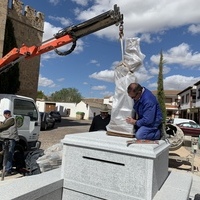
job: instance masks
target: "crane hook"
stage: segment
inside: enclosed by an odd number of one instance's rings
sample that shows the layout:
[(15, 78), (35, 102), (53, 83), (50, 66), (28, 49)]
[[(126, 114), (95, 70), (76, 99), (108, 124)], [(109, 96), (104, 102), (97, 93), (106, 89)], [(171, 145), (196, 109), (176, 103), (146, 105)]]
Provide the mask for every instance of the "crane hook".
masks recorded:
[(124, 35), (124, 30), (123, 21), (122, 21), (119, 26), (119, 37), (121, 40)]

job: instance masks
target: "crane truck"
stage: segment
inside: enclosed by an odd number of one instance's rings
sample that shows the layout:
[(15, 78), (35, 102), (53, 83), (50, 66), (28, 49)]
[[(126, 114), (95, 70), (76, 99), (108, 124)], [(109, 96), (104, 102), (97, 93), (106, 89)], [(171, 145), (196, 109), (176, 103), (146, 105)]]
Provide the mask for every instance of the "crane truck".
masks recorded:
[[(122, 38), (123, 30), (123, 14), (121, 14), (118, 6), (114, 4), (114, 9), (108, 11), (88, 20), (77, 25), (74, 25), (64, 28), (56, 33), (53, 37), (43, 42), (39, 45), (27, 46), (24, 44), (19, 48), (14, 48), (3, 57), (0, 60), (0, 73), (4, 73), (17, 63), (24, 59), (30, 59), (50, 51), (54, 50), (57, 54), (62, 56), (70, 54), (75, 49), (77, 40), (80, 38), (113, 25), (119, 26), (119, 34)], [(18, 95), (10, 94), (0, 94), (0, 121), (4, 121), (3, 111), (7, 109), (11, 110), (12, 115), (16, 117), (16, 120), (18, 128), (18, 132), (20, 139), (18, 145), (25, 150), (41, 146), (39, 140), (40, 124), (40, 115), (34, 100), (28, 97)], [(60, 47), (66, 45), (72, 43), (71, 47), (69, 50), (62, 52), (57, 49)]]

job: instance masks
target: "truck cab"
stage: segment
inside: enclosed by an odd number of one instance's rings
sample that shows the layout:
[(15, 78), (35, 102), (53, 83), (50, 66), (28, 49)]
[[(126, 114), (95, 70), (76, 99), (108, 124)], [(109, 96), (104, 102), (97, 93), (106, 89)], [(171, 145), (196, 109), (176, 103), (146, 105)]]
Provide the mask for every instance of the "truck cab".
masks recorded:
[(13, 117), (14, 116), (15, 117), (17, 125), (18, 130), (18, 134), (20, 139), (17, 145), (24, 150), (29, 150), (40, 147), (40, 142), (37, 140), (39, 139), (40, 127), (41, 122), (40, 121), (40, 115), (34, 100), (31, 98), (23, 96), (18, 95), (6, 94), (0, 94), (0, 121), (3, 122), (5, 118), (3, 114), (4, 110), (10, 110)]

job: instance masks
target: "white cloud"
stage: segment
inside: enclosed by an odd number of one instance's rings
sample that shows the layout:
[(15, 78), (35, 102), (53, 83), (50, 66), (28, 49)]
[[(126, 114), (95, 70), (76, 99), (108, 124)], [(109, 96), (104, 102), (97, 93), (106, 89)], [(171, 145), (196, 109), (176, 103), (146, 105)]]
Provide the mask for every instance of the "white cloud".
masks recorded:
[(142, 66), (140, 67), (139, 68), (135, 73), (134, 71), (134, 76), (136, 77), (136, 81), (141, 83), (146, 82), (154, 76), (150, 75), (146, 68), (143, 66)]
[(48, 22), (44, 22), (44, 28), (43, 41), (49, 40), (49, 39), (54, 37), (54, 34), (58, 33), (62, 28), (60, 27), (56, 27)]
[(147, 33), (143, 34), (140, 36), (141, 41), (144, 41), (148, 43), (153, 43), (154, 41), (151, 37), (151, 35)]
[(59, 0), (49, 0), (50, 3), (54, 5), (56, 5), (61, 1)]
[[(45, 60), (46, 61), (50, 59), (56, 58), (59, 56), (53, 51), (49, 51), (51, 52), (48, 52), (44, 54), (41, 55), (41, 62), (43, 62)], [(44, 64), (43, 65), (44, 67)]]
[[(158, 1), (146, 1), (142, 5), (140, 1), (132, 0), (120, 1), (116, 2), (116, 0), (104, 1), (79, 0), (71, 0), (79, 6), (74, 9), (74, 13), (76, 18), (81, 22), (85, 21), (89, 19), (97, 16), (109, 10), (113, 9), (113, 5), (117, 3), (118, 7), (120, 8), (120, 12), (124, 14), (124, 32), (126, 37), (133, 37), (141, 34), (141, 40), (150, 43), (161, 40), (158, 36), (154, 37), (151, 36), (152, 33), (156, 33), (163, 34), (163, 31), (174, 28), (189, 24), (198, 24), (196, 25), (192, 25), (187, 31), (194, 33), (199, 33), (200, 14), (198, 9), (199, 5), (198, 1), (194, 0), (186, 1), (188, 0), (176, 1), (171, 0), (167, 1), (163, 0)], [(111, 26), (98, 32), (94, 33), (100, 37), (106, 37), (112, 40), (118, 38), (118, 28), (114, 26)], [(63, 17), (57, 17), (49, 16), (53, 19), (59, 21), (64, 25), (70, 25), (70, 20)], [(51, 3), (55, 5), (59, 3), (59, 0), (50, 0), (50, 4)], [(184, 13), (184, 17), (180, 13), (180, 8), (182, 13)], [(80, 8), (80, 6), (84, 6), (84, 9)], [(93, 2), (92, 6), (89, 2)], [(52, 31), (49, 32), (52, 33)]]
[(92, 0), (72, 0), (72, 2), (74, 2), (79, 5), (83, 6), (87, 6), (89, 2), (90, 1)]
[(100, 66), (100, 64), (97, 60), (93, 59), (94, 60), (90, 60), (90, 64), (93, 64), (97, 66)]
[(96, 72), (88, 76), (91, 78), (94, 78), (95, 79), (104, 81), (109, 82), (114, 82), (114, 71), (108, 70), (103, 70), (105, 71)]
[[(159, 71), (159, 67), (158, 66), (156, 67), (151, 67), (149, 70), (150, 74), (154, 75), (158, 75)], [(172, 70), (168, 67), (166, 66), (163, 66), (163, 74), (166, 74), (170, 72), (168, 71)]]
[[(200, 14), (195, 7), (199, 5), (196, 0), (191, 0), (191, 2), (184, 0), (180, 2), (172, 1), (164, 1), (162, 0), (158, 2), (150, 1), (152, 2), (147, 2), (142, 6), (140, 2), (129, 0), (121, 1), (116, 4), (120, 7), (120, 11), (124, 14), (124, 31), (126, 37), (133, 37), (137, 35), (137, 34), (141, 34), (141, 40), (148, 43), (152, 43), (156, 41), (161, 41), (161, 37), (157, 35), (156, 37), (152, 37), (151, 33), (160, 33), (162, 36), (164, 33), (163, 31), (174, 27), (178, 27), (187, 24), (195, 22), (200, 22)], [(198, 65), (200, 57), (199, 53), (192, 52), (188, 44), (183, 43), (178, 46), (174, 47), (169, 50), (164, 54), (164, 58), (167, 62), (167, 64), (176, 64), (174, 63), (185, 65), (185, 66)], [(100, 14), (111, 9), (113, 9), (113, 5), (116, 3), (115, 0), (108, 1), (95, 1), (93, 5), (83, 10), (79, 9), (75, 13), (77, 17), (80, 21), (84, 21)], [(44, 27), (44, 32), (43, 41), (53, 37), (53, 35), (62, 29), (64, 27), (56, 27), (49, 23), (50, 22), (45, 22)], [(101, 37), (106, 37), (112, 39), (116, 39), (118, 36), (118, 28), (112, 26), (97, 32), (95, 34)], [(59, 21), (63, 24), (69, 25), (71, 21), (63, 17), (56, 17), (50, 16), (51, 19)], [(77, 46), (74, 53), (79, 53), (83, 51), (83, 42), (79, 38)], [(193, 33), (200, 32), (200, 25), (196, 25), (192, 24), (188, 30)], [(84, 6), (88, 5), (89, 0), (84, 1), (74, 0), (78, 5)], [(55, 58), (57, 56), (51, 54), (43, 56), (42, 55), (43, 59)], [(151, 58), (153, 62), (158, 63), (158, 59), (159, 55), (156, 55)], [(184, 11), (184, 19), (181, 15), (177, 15), (182, 8), (182, 14)], [(55, 4), (59, 1), (50, 1)], [(67, 48), (65, 45), (62, 49), (66, 50)], [(168, 14), (170, 11), (170, 15)]]
[[(164, 64), (179, 64), (186, 67), (199, 67), (200, 65), (200, 53), (198, 52), (192, 52), (189, 45), (185, 43), (183, 43), (177, 46), (173, 47), (165, 52), (163, 52), (163, 58), (166, 63)], [(160, 59), (160, 55), (153, 55), (150, 60), (156, 64), (158, 64)]]
[(166, 77), (164, 80), (164, 85), (165, 89), (171, 90), (175, 89), (176, 90), (182, 90), (190, 86), (191, 86), (195, 83), (200, 80), (200, 77), (195, 77), (197, 78), (190, 76), (190, 77), (178, 75), (174, 75), (172, 76)]
[(60, 78), (56, 80), (59, 82), (62, 82), (66, 79), (64, 78)]
[[(162, 34), (164, 30), (168, 30), (170, 28), (174, 28), (193, 23), (200, 23), (200, 13), (198, 9), (199, 5), (199, 2), (195, 0), (187, 1), (188, 0), (176, 1), (171, 0), (167, 1), (163, 0), (157, 1), (146, 1), (142, 4), (141, 1), (127, 0), (125, 1), (118, 1), (117, 4), (120, 8), (120, 12), (124, 14), (124, 32), (127, 37), (132, 37), (138, 34), (147, 34), (142, 36), (148, 43), (153, 41), (149, 34), (150, 33), (160, 33)], [(113, 9), (113, 5), (116, 4), (116, 0), (111, 0), (109, 1), (95, 1), (93, 5), (83, 10), (77, 8), (75, 13), (80, 21), (84, 21), (91, 18), (96, 16), (110, 9)], [(118, 37), (116, 32), (117, 29), (113, 27), (110, 27), (95, 33), (97, 35), (101, 37), (106, 37), (112, 39)], [(180, 9), (184, 16), (180, 14)]]
[(110, 69), (115, 70), (115, 68), (119, 65), (120, 61), (114, 61), (111, 66)]
[(200, 34), (200, 24), (196, 25), (192, 24), (194, 25), (190, 25), (188, 28), (188, 32), (192, 33), (193, 34)]
[(60, 17), (48, 16), (49, 19), (60, 22), (63, 26), (68, 26), (72, 24), (71, 20), (69, 19), (63, 18), (65, 17)]
[(41, 73), (39, 76), (39, 80), (38, 85), (40, 87), (55, 87), (56, 85), (53, 80), (49, 79), (45, 77), (42, 77)]
[[(169, 76), (165, 78), (163, 82), (164, 82), (164, 89), (167, 90), (182, 90), (190, 86), (191, 86), (195, 83), (200, 80), (200, 77), (195, 77), (197, 78), (190, 76), (190, 77), (179, 75), (171, 75), (173, 76)], [(157, 83), (151, 83), (153, 84), (149, 84), (148, 87), (151, 88), (157, 89)]]
[(91, 60), (90, 63), (92, 64), (96, 64), (98, 62), (95, 60)]
[[(115, 74), (114, 70), (103, 70), (103, 71), (92, 73), (94, 74), (89, 75), (89, 77), (95, 79), (108, 82), (115, 82), (114, 77), (114, 72)], [(153, 76), (149, 74), (149, 73), (144, 66), (140, 66), (137, 71), (134, 72), (132, 77), (134, 81), (136, 79), (137, 82), (143, 82), (148, 80), (152, 78)]]
[(101, 85), (97, 86), (92, 86), (91, 89), (94, 90), (99, 90), (97, 91), (101, 90), (105, 90), (106, 88), (106, 86), (105, 85), (99, 86)]

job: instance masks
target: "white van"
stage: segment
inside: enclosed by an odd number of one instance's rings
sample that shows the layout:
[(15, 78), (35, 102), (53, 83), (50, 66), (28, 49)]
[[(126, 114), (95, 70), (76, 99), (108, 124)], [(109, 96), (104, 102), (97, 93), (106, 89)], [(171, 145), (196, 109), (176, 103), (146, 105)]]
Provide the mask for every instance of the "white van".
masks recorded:
[(18, 129), (19, 139), (18, 146), (20, 145), (25, 150), (29, 150), (33, 148), (39, 148), (40, 146), (40, 142), (38, 141), (40, 130), (40, 115), (34, 100), (31, 98), (23, 96), (18, 95), (6, 94), (0, 94), (0, 119), (1, 123), (5, 119), (3, 114), (4, 110), (10, 110), (13, 117), (14, 116), (15, 116)]
[(178, 124), (184, 122), (189, 122), (197, 124), (196, 123), (196, 122), (192, 120), (188, 119), (180, 118), (172, 118), (174, 119), (170, 119), (166, 122), (169, 123), (174, 124)]

